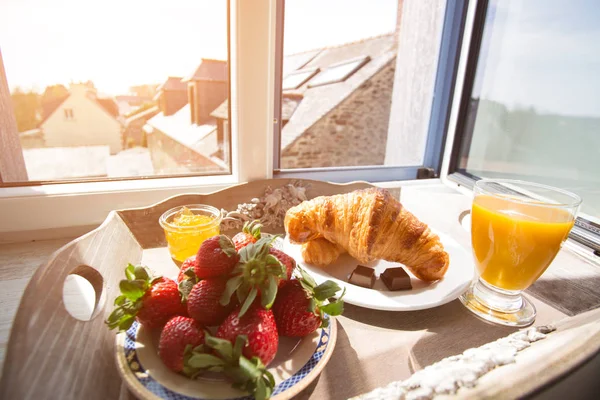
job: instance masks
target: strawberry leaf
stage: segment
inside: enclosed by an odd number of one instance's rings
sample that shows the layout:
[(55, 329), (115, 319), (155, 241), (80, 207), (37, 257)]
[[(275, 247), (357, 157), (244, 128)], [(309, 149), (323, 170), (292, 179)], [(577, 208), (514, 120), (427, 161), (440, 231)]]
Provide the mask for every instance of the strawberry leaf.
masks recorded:
[(135, 279), (146, 281), (150, 280), (150, 276), (147, 269), (145, 267), (141, 266), (135, 266), (134, 271)]
[(268, 279), (268, 284), (263, 286), (261, 290), (262, 295), (261, 296), (261, 305), (266, 309), (270, 309), (272, 306), (275, 300), (278, 288), (277, 280), (274, 275), (270, 275)]
[(257, 288), (253, 287), (250, 291), (243, 304), (240, 310), (238, 317), (242, 318), (252, 304), (257, 294)]
[(229, 305), (232, 294), (236, 292), (243, 282), (243, 278), (240, 274), (240, 276), (236, 276), (232, 278), (227, 281), (225, 289), (221, 296), (219, 303), (224, 306)]
[(235, 246), (229, 237), (225, 235), (220, 235), (219, 238), (219, 245), (223, 252), (229, 257), (234, 257), (237, 253), (235, 249)]
[(340, 286), (336, 283), (330, 280), (327, 280), (314, 288), (314, 297), (320, 301), (324, 301), (334, 296), (337, 292), (341, 290)]
[(135, 319), (136, 318), (132, 315), (125, 315), (119, 322), (118, 327), (120, 332), (121, 331), (125, 331), (129, 329), (132, 325)]
[(310, 275), (303, 269), (299, 267), (296, 268), (300, 271), (300, 273), (303, 281), (304, 280), (311, 288), (315, 288), (313, 287), (317, 286), (316, 282), (312, 277), (311, 275)]
[(205, 332), (205, 342), (207, 346), (215, 350), (224, 360), (228, 361), (232, 360), (233, 356), (233, 350), (232, 345), (229, 341), (215, 337)]
[(135, 276), (135, 272), (134, 272), (136, 267), (133, 264), (129, 263), (126, 268), (125, 271), (126, 278), (129, 280), (133, 280), (137, 278)]
[(239, 359), (242, 354), (243, 347), (248, 343), (248, 340), (246, 335), (239, 335), (236, 337), (235, 344), (233, 350), (233, 358), (235, 359)]
[(212, 367), (221, 367), (225, 365), (225, 362), (221, 359), (215, 356), (210, 354), (196, 353), (191, 356), (188, 361), (188, 365), (191, 367), (201, 369)]
[(119, 284), (120, 289), (123, 295), (128, 299), (133, 301), (137, 300), (142, 297), (145, 293), (144, 283), (139, 283), (141, 282), (136, 280), (132, 281), (126, 280), (121, 280)]
[(258, 367), (253, 363), (249, 360), (243, 356), (241, 356), (239, 360), (239, 367), (242, 369), (243, 373), (251, 379), (254, 380), (260, 377), (261, 373)]
[(119, 296), (115, 298), (114, 305), (118, 306), (123, 305), (127, 298), (125, 295), (119, 295)]
[(194, 283), (197, 283), (199, 280), (197, 276), (193, 267), (188, 267), (184, 272), (185, 279), (194, 281)]
[(335, 302), (320, 306), (320, 310), (332, 316), (342, 315), (344, 309), (344, 305), (343, 301), (337, 301)]
[(181, 281), (178, 285), (178, 289), (181, 296), (181, 299), (182, 303), (188, 302), (187, 301), (188, 297), (195, 284), (192, 280), (186, 279)]

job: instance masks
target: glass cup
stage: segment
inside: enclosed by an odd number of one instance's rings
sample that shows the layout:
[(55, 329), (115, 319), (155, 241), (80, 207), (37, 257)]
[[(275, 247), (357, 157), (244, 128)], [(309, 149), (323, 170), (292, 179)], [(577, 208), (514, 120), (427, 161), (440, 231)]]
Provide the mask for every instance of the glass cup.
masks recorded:
[(222, 218), (222, 214), (217, 208), (207, 205), (196, 204), (177, 207), (171, 209), (162, 214), (159, 221), (164, 231), (169, 251), (172, 257), (176, 263), (181, 263), (191, 256), (197, 253), (203, 241), (209, 238), (220, 234), (220, 225)]
[(504, 325), (520, 327), (530, 325), (535, 320), (536, 310), (532, 303), (521, 294), (541, 276), (553, 260), (568, 236), (573, 225), (581, 200), (579, 196), (564, 190), (544, 185), (514, 180), (500, 179), (485, 179), (476, 182), (471, 213), (471, 234), (473, 251), (478, 278), (460, 298), (463, 304), (471, 311), (484, 320)]

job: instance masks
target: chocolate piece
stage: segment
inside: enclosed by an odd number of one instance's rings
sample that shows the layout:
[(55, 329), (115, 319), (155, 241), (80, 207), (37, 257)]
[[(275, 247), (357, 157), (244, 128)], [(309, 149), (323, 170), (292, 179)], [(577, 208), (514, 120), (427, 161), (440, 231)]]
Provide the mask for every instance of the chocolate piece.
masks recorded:
[(395, 268), (389, 268), (384, 271), (380, 276), (380, 278), (388, 288), (389, 290), (393, 291), (404, 290), (408, 290), (412, 289), (411, 281), (409, 276), (402, 267), (397, 267)]
[(373, 269), (362, 265), (358, 265), (352, 273), (349, 278), (348, 282), (358, 286), (360, 286), (368, 288), (372, 288), (375, 282), (375, 274)]

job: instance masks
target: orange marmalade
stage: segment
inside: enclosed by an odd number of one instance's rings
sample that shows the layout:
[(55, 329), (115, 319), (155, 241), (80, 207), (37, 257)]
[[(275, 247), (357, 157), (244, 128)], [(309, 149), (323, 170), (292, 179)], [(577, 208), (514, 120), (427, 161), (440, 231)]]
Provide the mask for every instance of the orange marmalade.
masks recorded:
[(189, 206), (178, 207), (165, 212), (161, 217), (159, 221), (164, 230), (169, 251), (173, 259), (177, 261), (182, 262), (189, 257), (196, 254), (200, 246), (204, 240), (220, 233), (220, 228), (221, 216), (220, 211), (213, 207), (204, 205), (187, 205)]

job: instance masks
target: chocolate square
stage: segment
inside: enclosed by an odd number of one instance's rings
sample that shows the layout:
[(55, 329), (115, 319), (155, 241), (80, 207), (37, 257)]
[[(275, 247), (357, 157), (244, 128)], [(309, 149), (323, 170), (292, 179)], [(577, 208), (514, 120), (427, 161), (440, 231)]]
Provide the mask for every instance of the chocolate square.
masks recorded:
[(374, 284), (376, 279), (374, 269), (364, 266), (358, 265), (355, 269), (351, 274), (349, 278), (348, 282), (355, 285), (367, 288), (372, 288)]
[(401, 266), (394, 268), (389, 268), (384, 271), (380, 276), (380, 278), (388, 288), (390, 291), (407, 290), (413, 289), (412, 288), (410, 277)]

